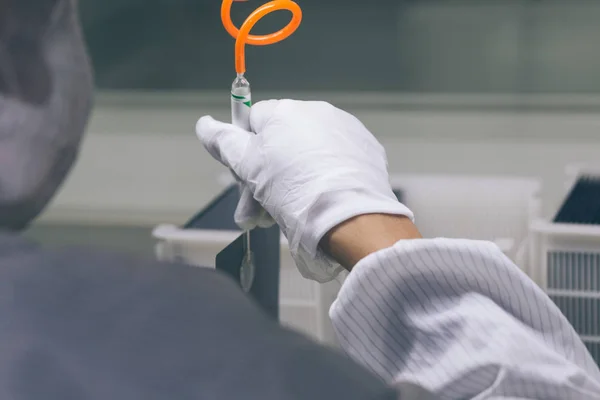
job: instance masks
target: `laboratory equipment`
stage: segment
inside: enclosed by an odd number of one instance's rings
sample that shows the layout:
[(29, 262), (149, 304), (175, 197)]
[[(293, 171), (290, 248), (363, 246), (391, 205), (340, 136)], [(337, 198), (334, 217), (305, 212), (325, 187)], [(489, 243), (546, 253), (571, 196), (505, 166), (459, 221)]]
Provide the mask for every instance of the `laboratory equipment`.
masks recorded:
[(531, 229), (532, 241), (531, 245), (532, 263), (535, 267), (534, 279), (547, 293), (580, 335), (596, 362), (600, 365), (600, 223), (597, 219), (600, 206), (600, 200), (598, 196), (600, 168), (592, 166), (578, 166), (574, 168), (569, 167), (567, 173), (566, 195), (562, 204), (552, 220), (539, 219), (532, 224)]
[[(246, 71), (245, 56), (245, 45), (268, 45), (282, 41), (294, 33), (301, 23), (302, 15), (300, 7), (291, 0), (274, 0), (258, 8), (249, 16), (238, 30), (233, 23), (231, 17), (231, 8), (234, 0), (223, 0), (221, 10), (221, 19), (226, 30), (235, 40), (235, 68), (237, 75), (232, 84), (231, 91), (231, 102), (232, 124), (251, 132), (250, 119), (250, 110), (252, 103), (250, 84), (244, 75)], [(242, 289), (247, 292), (251, 290), (254, 277), (256, 273), (255, 259), (252, 249), (252, 240), (253, 236), (251, 232), (245, 231), (241, 240), (234, 243), (243, 243), (244, 255), (240, 267), (240, 276)], [(267, 15), (278, 10), (289, 10), (292, 14), (292, 19), (289, 24), (279, 31), (266, 35), (251, 35), (250, 31), (258, 21)], [(247, 191), (242, 193), (242, 201), (254, 201), (250, 193)], [(222, 254), (221, 259), (232, 260), (226, 254)], [(227, 249), (231, 251), (238, 251), (236, 246)], [(260, 205), (256, 205), (256, 209), (260, 209)]]

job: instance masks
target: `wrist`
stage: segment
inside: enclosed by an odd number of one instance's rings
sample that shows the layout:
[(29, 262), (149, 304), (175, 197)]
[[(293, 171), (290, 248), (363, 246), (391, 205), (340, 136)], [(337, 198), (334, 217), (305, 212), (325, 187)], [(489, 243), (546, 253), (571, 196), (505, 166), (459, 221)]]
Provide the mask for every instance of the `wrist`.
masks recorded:
[(365, 214), (346, 220), (329, 231), (320, 242), (320, 246), (327, 254), (338, 262), (349, 271), (363, 258), (375, 252), (392, 246), (401, 239), (418, 239), (422, 237), (415, 225), (407, 216), (401, 215), (379, 214)]
[[(331, 280), (341, 268), (351, 269), (362, 257), (385, 246), (380, 239), (375, 243), (359, 243), (360, 249), (355, 249), (356, 240), (347, 237), (352, 236), (352, 232), (368, 232), (378, 229), (379, 222), (369, 218), (370, 223), (363, 227), (366, 218), (357, 216), (372, 215), (403, 216), (406, 221), (412, 221), (413, 213), (396, 199), (390, 188), (388, 193), (380, 189), (348, 184), (343, 188), (338, 182), (338, 190), (321, 190), (317, 199), (295, 215), (289, 212), (295, 218), (287, 218), (291, 225), (284, 220), (278, 222), (282, 225), (289, 244), (291, 253), (303, 277), (321, 282)], [(387, 241), (389, 246), (397, 241)], [(386, 222), (384, 230), (388, 231)], [(331, 235), (332, 231), (337, 234)]]
[(403, 204), (396, 199), (390, 190), (390, 196), (360, 187), (359, 189), (338, 190), (324, 193), (313, 203), (308, 212), (303, 218), (304, 224), (299, 231), (297, 236), (292, 235), (291, 246), (295, 249), (300, 246), (304, 247), (311, 257), (315, 257), (321, 241), (332, 229), (345, 222), (358, 216), (371, 214), (398, 215), (406, 216), (409, 220), (413, 218), (412, 212)]

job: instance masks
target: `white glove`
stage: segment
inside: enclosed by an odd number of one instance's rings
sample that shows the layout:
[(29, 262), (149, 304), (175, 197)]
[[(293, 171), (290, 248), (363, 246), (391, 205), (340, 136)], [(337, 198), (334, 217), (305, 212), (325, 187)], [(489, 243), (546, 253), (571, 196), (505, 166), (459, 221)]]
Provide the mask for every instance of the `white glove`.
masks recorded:
[[(290, 250), (300, 272), (305, 277), (322, 283), (334, 278), (343, 268), (319, 250), (319, 242), (332, 228), (353, 217), (364, 214), (379, 213), (402, 215), (413, 218), (411, 211), (397, 200), (389, 184), (386, 155), (384, 149), (359, 120), (347, 113), (325, 102), (307, 102), (288, 100), (271, 100), (255, 104), (251, 109), (250, 126), (255, 134), (229, 124), (217, 121), (208, 116), (200, 119), (196, 127), (198, 137), (212, 156), (229, 168), (244, 183), (255, 199), (276, 220), (289, 242)], [(259, 225), (268, 225), (270, 217), (261, 217), (259, 208), (251, 205), (252, 201), (243, 196), (236, 213), (236, 223), (247, 229)]]

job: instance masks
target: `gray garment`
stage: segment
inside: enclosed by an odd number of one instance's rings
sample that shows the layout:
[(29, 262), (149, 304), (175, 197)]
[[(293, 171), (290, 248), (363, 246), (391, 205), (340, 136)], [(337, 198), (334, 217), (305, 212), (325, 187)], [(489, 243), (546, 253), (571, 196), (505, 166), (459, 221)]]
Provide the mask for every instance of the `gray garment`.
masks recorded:
[(213, 270), (179, 265), (167, 265), (126, 256), (108, 254), (79, 249), (48, 252), (14, 235), (0, 234), (0, 400), (145, 400), (254, 399), (269, 400), (396, 399), (396, 393), (377, 378), (342, 354), (320, 346), (302, 336), (284, 329), (266, 315), (240, 291), (233, 281)]
[(76, 158), (80, 141), (86, 125), (92, 102), (93, 79), (90, 65), (84, 45), (78, 20), (75, 0), (3, 0), (0, 4), (0, 226), (9, 229), (21, 229), (40, 213), (59, 187)]

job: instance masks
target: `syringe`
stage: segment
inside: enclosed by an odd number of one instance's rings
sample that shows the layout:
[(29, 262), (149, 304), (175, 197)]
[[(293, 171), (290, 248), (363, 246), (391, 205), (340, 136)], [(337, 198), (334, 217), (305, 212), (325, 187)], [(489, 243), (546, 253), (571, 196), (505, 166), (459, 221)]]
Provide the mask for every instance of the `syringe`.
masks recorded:
[[(231, 106), (232, 124), (241, 128), (247, 131), (251, 131), (250, 124), (250, 110), (252, 105), (250, 84), (246, 79), (243, 74), (238, 74), (232, 85), (231, 92)], [(242, 289), (246, 292), (250, 291), (254, 279), (255, 269), (251, 247), (251, 235), (250, 231), (244, 231), (244, 248), (245, 254), (240, 269), (240, 282)]]
[[(300, 24), (302, 19), (302, 11), (296, 3), (290, 0), (273, 0), (256, 9), (245, 21), (238, 31), (231, 19), (231, 7), (234, 0), (223, 0), (221, 10), (221, 19), (226, 30), (236, 39), (235, 48), (235, 65), (237, 76), (232, 85), (231, 96), (232, 124), (251, 132), (250, 121), (250, 110), (252, 105), (250, 84), (244, 76), (246, 71), (245, 58), (245, 45), (267, 45), (279, 42), (293, 34)], [(279, 31), (265, 35), (251, 35), (250, 31), (258, 21), (268, 14), (280, 10), (289, 10), (292, 14), (292, 19), (289, 24)], [(240, 275), (241, 285), (244, 291), (248, 292), (251, 288), (255, 270), (250, 240), (250, 231), (246, 231), (244, 235), (245, 239), (245, 255), (241, 266)]]

